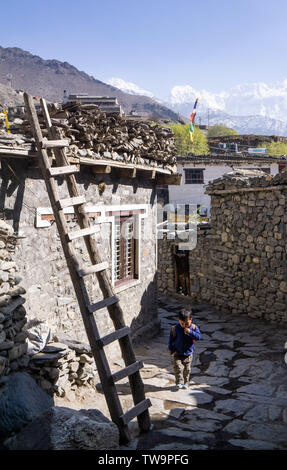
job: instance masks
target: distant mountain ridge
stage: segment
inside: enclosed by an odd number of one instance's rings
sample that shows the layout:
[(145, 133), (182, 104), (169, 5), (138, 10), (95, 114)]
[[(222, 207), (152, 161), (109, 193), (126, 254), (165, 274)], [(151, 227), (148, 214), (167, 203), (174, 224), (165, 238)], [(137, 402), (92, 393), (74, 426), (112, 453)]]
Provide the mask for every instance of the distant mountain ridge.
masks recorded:
[(273, 85), (268, 85), (264, 83), (257, 83), (246, 85), (239, 85), (229, 90), (218, 93), (214, 93), (203, 90), (196, 90), (189, 86), (174, 86), (171, 91), (170, 96), (165, 100), (165, 104), (183, 115), (188, 116), (191, 112), (195, 99), (199, 96), (199, 103), (197, 109), (196, 121), (206, 124), (212, 125), (222, 123), (229, 127), (233, 128), (240, 133), (251, 133), (282, 136), (287, 135), (287, 79)]
[(196, 90), (192, 87), (188, 85), (174, 86), (171, 90), (170, 94), (164, 101), (157, 98), (149, 91), (142, 89), (137, 85), (115, 77), (106, 81), (132, 94), (145, 94), (152, 97), (160, 103), (165, 105), (184, 116), (188, 119), (192, 111), (196, 97), (199, 97), (199, 102), (197, 107), (196, 124), (207, 124), (211, 125), (222, 123), (229, 127), (233, 128), (240, 133), (245, 134), (255, 134), (287, 136), (287, 80), (274, 84), (269, 85), (262, 83), (257, 83), (246, 85), (239, 85), (229, 90), (218, 93), (214, 93), (204, 90)]
[(45, 60), (38, 56), (32, 54), (17, 47), (4, 48), (0, 46), (0, 83), (7, 85), (7, 75), (12, 76), (11, 83), (13, 89), (19, 89), (51, 101), (61, 101), (63, 97), (63, 92), (65, 89), (69, 93), (84, 93), (101, 96), (115, 96), (127, 114), (134, 110), (140, 112), (144, 112), (155, 116), (168, 118), (174, 121), (183, 119), (178, 113), (159, 103), (149, 97), (137, 95), (130, 95), (113, 86), (109, 85), (98, 80), (73, 66), (67, 62), (63, 62), (56, 60)]
[[(287, 136), (287, 122), (260, 115), (231, 115), (224, 112), (210, 109), (208, 112), (204, 107), (203, 109), (199, 107), (196, 117), (196, 124), (209, 124), (209, 126), (221, 123), (228, 127), (232, 128), (241, 134), (257, 134), (268, 135)], [(183, 106), (174, 106), (170, 105), (174, 110), (186, 116), (190, 111), (191, 106), (186, 104)]]

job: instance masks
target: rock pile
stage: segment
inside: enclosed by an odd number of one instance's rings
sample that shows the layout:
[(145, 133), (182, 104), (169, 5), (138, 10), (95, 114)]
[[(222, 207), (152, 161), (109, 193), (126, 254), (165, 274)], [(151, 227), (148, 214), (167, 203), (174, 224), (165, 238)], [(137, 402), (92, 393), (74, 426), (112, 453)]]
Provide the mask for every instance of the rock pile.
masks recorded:
[(287, 172), (285, 171), (279, 173), (274, 176), (268, 175), (263, 171), (259, 170), (237, 169), (238, 170), (231, 171), (225, 174), (221, 177), (211, 181), (209, 185), (207, 185), (206, 190), (207, 194), (213, 194), (215, 190), (235, 190), (239, 188), (251, 189), (255, 187), (262, 187), (262, 191), (269, 186), (275, 186), (285, 184), (287, 183)]
[(47, 393), (51, 395), (55, 394), (60, 397), (64, 397), (68, 390), (74, 390), (78, 387), (90, 384), (94, 378), (96, 371), (94, 360), (89, 345), (79, 342), (59, 337), (60, 341), (49, 342), (42, 351), (32, 356), (30, 362), (29, 367), (30, 371), (38, 385)]
[(27, 355), (26, 333), (23, 328), (27, 321), (25, 308), (23, 306), (25, 300), (22, 296), (26, 290), (19, 286), (21, 278), (17, 273), (18, 269), (16, 264), (13, 260), (12, 255), (17, 241), (17, 237), (13, 236), (13, 228), (4, 221), (0, 219), (0, 375), (7, 375), (11, 372), (27, 366), (29, 359)]

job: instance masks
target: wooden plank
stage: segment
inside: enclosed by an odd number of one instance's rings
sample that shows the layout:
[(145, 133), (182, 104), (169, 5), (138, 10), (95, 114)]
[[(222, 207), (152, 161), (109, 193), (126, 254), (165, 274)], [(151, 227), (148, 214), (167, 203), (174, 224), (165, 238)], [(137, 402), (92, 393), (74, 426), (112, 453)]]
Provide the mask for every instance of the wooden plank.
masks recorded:
[(138, 372), (142, 367), (143, 369), (143, 365), (142, 361), (136, 361), (136, 362), (115, 373), (112, 374), (109, 378), (109, 380), (113, 383), (115, 383), (124, 378), (130, 376), (136, 372)]
[(47, 171), (50, 176), (54, 177), (55, 176), (64, 175), (68, 174), (67, 175), (75, 173), (80, 171), (78, 167), (75, 165), (69, 165), (65, 166), (48, 168)]
[(43, 149), (54, 148), (61, 148), (68, 147), (70, 142), (69, 141), (68, 139), (60, 139), (58, 140), (44, 140), (41, 142), (41, 146)]
[(181, 185), (182, 174), (174, 174), (164, 175), (158, 174), (156, 177), (156, 184), (161, 185)]
[(123, 336), (129, 335), (131, 330), (130, 329), (127, 325), (126, 327), (122, 328), (111, 333), (97, 340), (98, 343), (101, 348), (119, 339), (125, 337)]
[(87, 228), (70, 232), (69, 231), (66, 235), (66, 239), (69, 241), (71, 241), (81, 237), (88, 236), (94, 234), (98, 229), (97, 225), (94, 225)]
[(113, 297), (106, 298), (100, 301), (90, 305), (88, 307), (89, 312), (92, 313), (96, 311), (119, 302), (119, 298), (116, 296), (111, 296)]
[(95, 273), (102, 271), (109, 268), (109, 266), (108, 262), (102, 262), (88, 267), (86, 268), (78, 269), (77, 271), (79, 276), (82, 277)]
[(127, 412), (121, 416), (120, 417), (120, 421), (124, 424), (126, 425), (134, 418), (145, 412), (151, 405), (151, 403), (150, 399), (144, 399), (144, 400), (140, 402), (132, 408)]
[[(81, 164), (93, 166), (100, 165), (109, 165), (116, 168), (137, 169), (141, 170), (150, 171), (150, 167), (144, 165), (136, 164), (129, 164), (121, 162), (115, 160), (111, 160), (97, 159), (96, 154), (95, 157), (96, 158), (79, 157), (79, 163)], [(158, 167), (153, 168), (157, 173), (171, 175), (171, 174), (170, 170)]]
[(86, 201), (84, 196), (80, 196), (78, 197), (68, 198), (60, 200), (59, 200), (57, 205), (58, 209), (63, 209), (72, 206), (80, 205), (85, 203)]
[(36, 158), (38, 157), (38, 153), (34, 151), (31, 150), (3, 148), (1, 148), (0, 151), (0, 156), (4, 158)]

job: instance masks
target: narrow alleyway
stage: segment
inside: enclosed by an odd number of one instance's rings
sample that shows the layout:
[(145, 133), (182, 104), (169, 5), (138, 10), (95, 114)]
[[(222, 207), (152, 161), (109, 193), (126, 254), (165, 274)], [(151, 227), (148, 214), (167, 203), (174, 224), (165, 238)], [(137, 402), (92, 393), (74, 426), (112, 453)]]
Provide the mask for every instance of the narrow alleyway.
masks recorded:
[[(159, 313), (161, 321), (161, 329), (159, 335), (136, 348), (137, 359), (143, 360), (144, 364), (142, 375), (145, 385), (146, 396), (150, 398), (153, 406), (150, 408), (153, 430), (146, 434), (138, 435), (137, 421), (130, 423), (134, 438), (128, 449), (166, 450), (187, 449), (193, 450), (226, 449), (287, 449), (287, 367), (284, 348), (287, 340), (287, 328), (260, 320), (255, 320), (245, 316), (223, 314), (212, 310), (207, 306), (195, 306), (198, 310), (193, 316), (193, 322), (198, 325), (202, 333), (202, 340), (196, 344), (191, 376), (191, 384), (189, 390), (175, 390), (172, 363), (167, 351), (167, 345), (171, 325), (176, 324), (178, 311), (183, 304), (178, 300), (171, 298), (160, 298), (159, 303)], [(127, 403), (131, 400), (128, 394), (128, 385), (123, 382), (118, 385), (122, 401)]]

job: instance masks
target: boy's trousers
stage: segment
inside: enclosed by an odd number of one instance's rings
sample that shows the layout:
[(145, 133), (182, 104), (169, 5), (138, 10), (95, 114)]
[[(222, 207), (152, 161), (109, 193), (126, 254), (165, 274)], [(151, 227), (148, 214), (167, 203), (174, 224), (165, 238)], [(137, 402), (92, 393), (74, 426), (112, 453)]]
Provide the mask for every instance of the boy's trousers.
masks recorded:
[(181, 384), (188, 383), (189, 379), (190, 372), (192, 360), (192, 354), (188, 356), (184, 356), (179, 354), (175, 352), (172, 357), (173, 357), (173, 361), (175, 377), (176, 384)]

